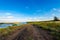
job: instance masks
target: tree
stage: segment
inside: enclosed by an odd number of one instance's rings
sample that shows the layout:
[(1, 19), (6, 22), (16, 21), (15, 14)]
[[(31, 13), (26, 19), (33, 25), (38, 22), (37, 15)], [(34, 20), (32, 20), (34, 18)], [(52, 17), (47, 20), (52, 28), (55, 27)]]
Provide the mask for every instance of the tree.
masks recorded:
[(59, 21), (59, 20), (55, 15), (54, 20), (55, 21)]

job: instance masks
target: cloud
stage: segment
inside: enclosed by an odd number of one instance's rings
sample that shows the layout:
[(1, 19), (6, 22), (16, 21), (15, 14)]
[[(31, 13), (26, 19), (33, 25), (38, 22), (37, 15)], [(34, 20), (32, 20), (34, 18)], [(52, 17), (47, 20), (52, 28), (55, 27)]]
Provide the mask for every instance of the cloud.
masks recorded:
[(21, 18), (15, 18), (12, 16), (10, 16), (4, 19), (2, 19), (0, 18), (1, 19), (0, 22), (24, 22), (35, 21), (43, 21), (49, 19), (45, 17), (43, 17), (39, 16), (41, 17), (27, 17), (29, 18), (26, 17), (25, 19)]
[(55, 14), (54, 12), (52, 15), (53, 17), (57, 15)]
[(58, 9), (54, 8), (52, 9), (55, 11)]
[(4, 13), (7, 15), (13, 15), (10, 13)]
[(60, 10), (57, 11), (60, 12)]
[[(38, 10), (34, 13), (34, 15), (33, 15), (34, 17), (28, 17), (26, 16), (26, 18), (24, 18), (25, 16), (22, 17), (22, 16), (21, 17), (18, 17), (18, 15), (17, 15), (17, 18), (15, 18), (15, 16), (12, 15), (12, 13), (5, 13), (5, 16), (0, 16), (0, 22), (27, 22), (27, 21), (45, 21), (45, 20), (51, 20), (54, 16), (58, 16), (60, 14), (60, 9), (57, 9), (57, 8), (53, 8), (49, 12), (44, 12), (44, 14), (40, 16), (40, 12), (41, 12), (41, 10)], [(26, 7), (26, 8), (29, 8), (29, 7)], [(37, 13), (39, 13), (37, 14)], [(35, 16), (34, 15), (35, 15)]]
[(14, 18), (14, 16), (7, 16), (8, 19), (10, 19)]
[[(46, 18), (42, 20), (46, 20), (47, 18), (47, 20), (51, 19), (51, 21), (54, 17), (55, 16), (59, 17), (60, 19), (60, 8), (53, 8), (49, 11), (44, 13), (45, 15), (42, 15), (46, 17)], [(46, 15), (46, 14), (47, 14), (48, 15)]]
[(13, 22), (15, 17), (10, 13), (3, 13), (6, 15), (0, 16), (0, 22)]
[(42, 16), (38, 17), (32, 17), (26, 18), (26, 21), (44, 21), (41, 19), (45, 19), (45, 17), (40, 17)]
[(10, 13), (5, 13), (5, 15), (0, 16), (1, 19), (10, 19), (15, 17)]
[(60, 12), (60, 8), (53, 8), (52, 11), (59, 12)]

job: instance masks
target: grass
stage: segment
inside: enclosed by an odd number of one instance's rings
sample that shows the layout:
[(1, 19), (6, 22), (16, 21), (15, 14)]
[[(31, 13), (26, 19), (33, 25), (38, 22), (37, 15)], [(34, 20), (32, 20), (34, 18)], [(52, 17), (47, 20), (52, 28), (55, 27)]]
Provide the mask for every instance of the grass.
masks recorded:
[(9, 26), (5, 28), (0, 28), (0, 37), (5, 37), (6, 35), (6, 37), (12, 34), (14, 31), (22, 29), (24, 26), (23, 25), (19, 26), (17, 26), (14, 24), (16, 26)]
[(59, 40), (60, 40), (60, 21), (43, 21), (39, 22), (27, 22), (27, 23), (35, 25), (38, 27), (40, 27), (45, 30), (49, 30), (51, 35), (55, 37), (54, 39)]
[[(41, 22), (26, 22), (29, 24), (33, 24), (37, 26), (38, 27), (40, 27), (45, 30), (50, 30), (50, 34), (56, 38), (53, 39), (60, 40), (60, 21), (43, 21)], [(17, 26), (15, 23), (13, 26), (10, 26), (6, 28), (0, 28), (0, 36), (7, 36), (14, 32), (14, 31), (22, 28), (26, 25)], [(31, 40), (31, 38), (28, 39)]]
[(28, 22), (31, 24), (38, 25), (36, 26), (42, 27), (46, 29), (49, 29), (59, 31), (60, 29), (60, 20), (58, 24), (58, 22), (51, 21), (53, 22), (49, 21), (45, 22), (46, 21), (43, 22)]

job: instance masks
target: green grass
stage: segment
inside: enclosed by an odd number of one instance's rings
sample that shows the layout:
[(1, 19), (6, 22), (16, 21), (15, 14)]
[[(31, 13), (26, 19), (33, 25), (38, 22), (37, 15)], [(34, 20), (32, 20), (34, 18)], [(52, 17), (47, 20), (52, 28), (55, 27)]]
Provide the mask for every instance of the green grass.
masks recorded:
[[(60, 21), (43, 21), (39, 22), (26, 22), (29, 24), (33, 24), (37, 26), (37, 27), (41, 27), (45, 30), (51, 30), (50, 34), (56, 38), (58, 40), (60, 40)], [(7, 36), (14, 32), (16, 30), (20, 29), (24, 27), (24, 25), (18, 26), (14, 24), (14, 25), (10, 27), (10, 26), (6, 28), (0, 28), (0, 36)], [(28, 39), (31, 40), (31, 38)]]
[(40, 27), (45, 30), (50, 30), (51, 31), (50, 34), (56, 38), (58, 40), (60, 40), (60, 21), (43, 21), (39, 22), (27, 22), (27, 23), (35, 25), (38, 27)]
[(3, 37), (11, 35), (13, 32), (24, 27), (23, 25), (19, 26), (9, 26), (5, 28), (0, 28), (0, 38), (2, 36)]
[(59, 22), (57, 21), (50, 21), (44, 22), (46, 21), (42, 22), (29, 22), (27, 23), (38, 25), (36, 26), (42, 27), (46, 29), (49, 29), (59, 31), (60, 29), (60, 20)]

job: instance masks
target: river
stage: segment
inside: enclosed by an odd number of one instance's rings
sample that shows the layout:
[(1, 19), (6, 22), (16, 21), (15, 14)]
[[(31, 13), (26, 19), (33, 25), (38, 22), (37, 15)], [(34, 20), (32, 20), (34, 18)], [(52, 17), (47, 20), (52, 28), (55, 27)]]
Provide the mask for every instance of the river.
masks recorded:
[[(4, 28), (10, 26), (14, 25), (12, 24), (14, 23), (2, 23), (4, 24), (0, 24), (0, 28)], [(21, 25), (26, 24), (26, 22), (22, 22), (16, 25)]]

